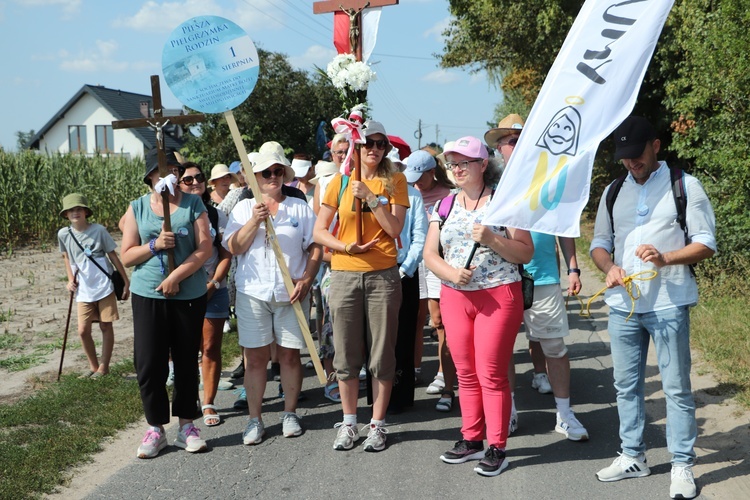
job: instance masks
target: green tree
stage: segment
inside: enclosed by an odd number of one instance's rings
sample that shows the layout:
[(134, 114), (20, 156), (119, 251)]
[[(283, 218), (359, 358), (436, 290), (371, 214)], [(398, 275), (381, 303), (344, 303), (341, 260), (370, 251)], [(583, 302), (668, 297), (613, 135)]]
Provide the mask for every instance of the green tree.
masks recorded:
[(21, 151), (25, 149), (27, 144), (34, 136), (37, 133), (32, 129), (27, 132), (19, 131), (16, 132), (17, 144), (17, 151)]
[[(261, 71), (254, 91), (243, 103), (232, 111), (248, 152), (257, 150), (265, 141), (278, 141), (288, 152), (306, 152), (317, 156), (318, 152), (315, 142), (315, 132), (320, 121), (328, 122), (341, 113), (337, 90), (324, 78), (315, 72), (308, 72), (294, 69), (283, 54), (262, 50), (258, 50)], [(190, 159), (208, 167), (216, 163), (228, 164), (239, 157), (223, 114), (210, 114), (200, 126), (200, 135), (191, 137), (182, 151)], [(329, 138), (331, 133), (329, 124), (328, 129)]]

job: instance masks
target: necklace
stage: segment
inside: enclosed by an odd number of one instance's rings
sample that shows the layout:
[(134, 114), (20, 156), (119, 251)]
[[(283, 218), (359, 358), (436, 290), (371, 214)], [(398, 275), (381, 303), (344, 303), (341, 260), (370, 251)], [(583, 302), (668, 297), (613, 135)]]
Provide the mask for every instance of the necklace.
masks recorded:
[[(485, 191), (486, 186), (484, 185), (483, 184), (483, 188), (480, 194), (480, 195), (476, 201), (475, 205), (472, 211), (476, 211), (478, 207), (478, 205)], [(465, 192), (464, 193), (464, 208), (468, 210), (467, 199)]]

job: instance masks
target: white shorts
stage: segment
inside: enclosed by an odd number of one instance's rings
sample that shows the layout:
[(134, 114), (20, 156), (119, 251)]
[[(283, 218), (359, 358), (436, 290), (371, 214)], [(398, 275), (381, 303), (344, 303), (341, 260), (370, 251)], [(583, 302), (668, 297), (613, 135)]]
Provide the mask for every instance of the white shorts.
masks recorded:
[(433, 272), (426, 268), (424, 261), (421, 261), (419, 265), (419, 284), (420, 300), (425, 299), (434, 299), (439, 300), (440, 297), (441, 281)]
[[(264, 301), (243, 293), (238, 290), (236, 296), (235, 313), (236, 311), (239, 343), (244, 348), (257, 348), (267, 346), (274, 342), (283, 347), (293, 349), (302, 349), (305, 345), (304, 338), (292, 304), (288, 302)], [(310, 294), (308, 294), (300, 304), (306, 319), (309, 324)]]
[(534, 286), (534, 301), (532, 307), (524, 312), (524, 322), (526, 329), (526, 335), (529, 340), (561, 338), (569, 336), (569, 329), (565, 304), (560, 284)]

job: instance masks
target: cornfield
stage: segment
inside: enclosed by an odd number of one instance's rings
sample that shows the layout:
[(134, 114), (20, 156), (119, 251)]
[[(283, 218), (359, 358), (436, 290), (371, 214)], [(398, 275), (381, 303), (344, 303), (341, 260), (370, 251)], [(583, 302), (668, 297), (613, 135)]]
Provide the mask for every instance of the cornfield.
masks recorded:
[(119, 158), (86, 157), (75, 155), (63, 155), (43, 156), (32, 152), (10, 153), (0, 151), (0, 250), (9, 251), (20, 245), (53, 243), (58, 228), (65, 226), (67, 222), (59, 217), (63, 196), (77, 191), (85, 195), (93, 212), (91, 220), (99, 223), (110, 229), (116, 229), (118, 221), (127, 209), (129, 202), (146, 192), (146, 187), (142, 180), (144, 165), (142, 160), (126, 160)]

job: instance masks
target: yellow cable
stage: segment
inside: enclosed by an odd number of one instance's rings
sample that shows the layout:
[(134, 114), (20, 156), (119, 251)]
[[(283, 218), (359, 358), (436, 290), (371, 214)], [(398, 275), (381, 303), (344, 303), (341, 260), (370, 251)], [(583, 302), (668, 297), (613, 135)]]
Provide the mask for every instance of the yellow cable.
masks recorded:
[[(640, 287), (633, 281), (648, 281), (654, 279), (659, 273), (655, 270), (646, 270), (625, 277), (623, 280), (625, 288), (631, 300), (631, 310), (625, 321), (627, 322), (634, 313), (635, 306), (635, 302), (640, 296)], [(607, 287), (605, 286), (589, 299), (584, 309), (583, 301), (577, 294), (573, 294), (581, 304), (581, 312), (579, 313), (581, 317), (591, 317), (590, 308), (594, 299), (606, 291)], [(566, 308), (568, 299), (570, 298), (570, 293), (566, 300)], [(632, 292), (635, 288), (635, 294)]]

